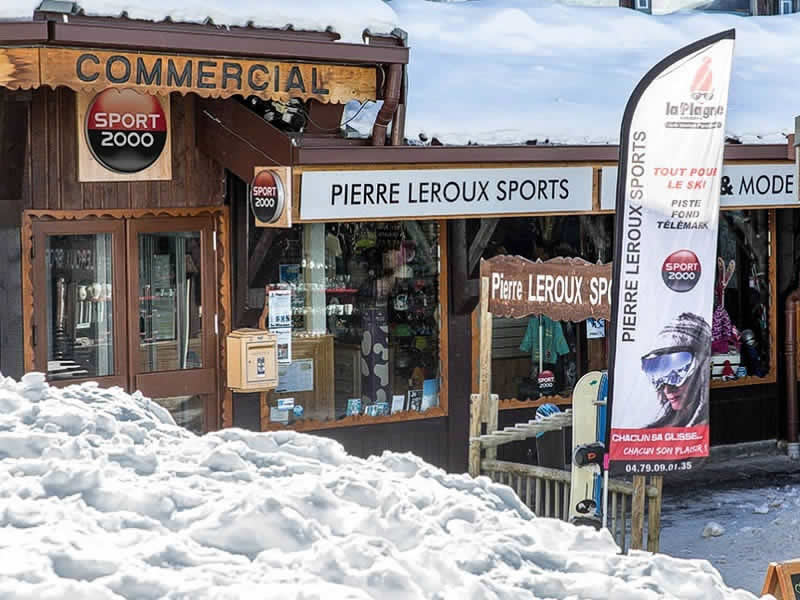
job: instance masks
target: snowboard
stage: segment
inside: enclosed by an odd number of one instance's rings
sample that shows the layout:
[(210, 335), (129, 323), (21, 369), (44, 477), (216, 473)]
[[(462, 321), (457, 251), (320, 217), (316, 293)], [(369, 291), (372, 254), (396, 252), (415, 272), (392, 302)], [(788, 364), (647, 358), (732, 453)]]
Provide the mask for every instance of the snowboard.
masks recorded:
[[(608, 375), (607, 371), (603, 371), (597, 397), (595, 401), (596, 409), (596, 441), (605, 445), (605, 437), (607, 421)], [(593, 497), (596, 504), (595, 514), (598, 519), (602, 519), (603, 497), (603, 489), (604, 479), (602, 473), (596, 473), (594, 483), (594, 492)]]
[(580, 378), (573, 390), (572, 401), (572, 434), (573, 456), (571, 470), (571, 477), (569, 511), (569, 522), (583, 523), (587, 519), (596, 519), (594, 495), (596, 467), (591, 465), (585, 466), (579, 466), (576, 462), (575, 451), (597, 442), (597, 401), (603, 374), (599, 371), (591, 371)]

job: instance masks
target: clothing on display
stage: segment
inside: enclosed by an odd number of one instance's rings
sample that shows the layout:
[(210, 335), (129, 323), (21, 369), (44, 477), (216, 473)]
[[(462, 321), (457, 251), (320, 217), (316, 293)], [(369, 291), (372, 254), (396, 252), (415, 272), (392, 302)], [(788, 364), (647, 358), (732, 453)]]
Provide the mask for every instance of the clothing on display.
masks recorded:
[(556, 364), (558, 357), (570, 353), (570, 348), (564, 335), (561, 323), (553, 320), (546, 316), (530, 317), (520, 348), (522, 352), (530, 352), (532, 362), (538, 365), (540, 358), (539, 331), (541, 327), (541, 342), (542, 362), (546, 364)]

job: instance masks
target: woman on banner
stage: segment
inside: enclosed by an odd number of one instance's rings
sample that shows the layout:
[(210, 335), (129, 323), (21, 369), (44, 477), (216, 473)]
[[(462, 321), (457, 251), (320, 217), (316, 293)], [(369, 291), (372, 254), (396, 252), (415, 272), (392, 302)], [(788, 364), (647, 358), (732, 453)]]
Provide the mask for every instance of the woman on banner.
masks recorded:
[(656, 392), (660, 405), (660, 415), (646, 428), (687, 427), (708, 424), (709, 418), (708, 404), (710, 373), (711, 327), (701, 316), (688, 312), (680, 315), (662, 329), (656, 339), (655, 348), (641, 359), (642, 369)]

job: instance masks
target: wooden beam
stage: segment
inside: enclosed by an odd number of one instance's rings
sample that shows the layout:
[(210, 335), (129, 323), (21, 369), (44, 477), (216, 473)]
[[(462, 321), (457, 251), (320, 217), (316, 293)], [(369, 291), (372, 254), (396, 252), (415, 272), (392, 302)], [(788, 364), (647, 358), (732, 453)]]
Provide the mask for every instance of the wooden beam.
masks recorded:
[[(27, 103), (14, 101), (14, 93), (5, 92), (0, 97), (0, 158), (0, 200), (21, 200), (22, 192), (27, 141), (28, 115), (29, 108)], [(19, 226), (19, 221), (16, 217), (14, 222)]]
[(249, 286), (251, 287), (268, 252), (272, 247), (276, 236), (280, 230), (269, 228), (261, 228), (261, 232), (255, 245), (248, 259), (248, 270), (247, 268)]
[(235, 174), (244, 181), (249, 183), (252, 179), (255, 166), (288, 166), (292, 164), (293, 146), (290, 137), (270, 124), (236, 100), (220, 100), (198, 99), (196, 115), (197, 145), (202, 152)]
[(467, 273), (470, 277), (475, 271), (486, 247), (491, 239), (499, 221), (499, 218), (486, 218), (481, 220), (480, 228), (477, 234), (473, 239), (468, 252), (468, 262)]
[(466, 234), (466, 223), (464, 219), (450, 221), (450, 231), (448, 237), (450, 252), (452, 279), (452, 305), (454, 314), (471, 314), (478, 303), (480, 288), (479, 279), (470, 279), (467, 270), (468, 262)]

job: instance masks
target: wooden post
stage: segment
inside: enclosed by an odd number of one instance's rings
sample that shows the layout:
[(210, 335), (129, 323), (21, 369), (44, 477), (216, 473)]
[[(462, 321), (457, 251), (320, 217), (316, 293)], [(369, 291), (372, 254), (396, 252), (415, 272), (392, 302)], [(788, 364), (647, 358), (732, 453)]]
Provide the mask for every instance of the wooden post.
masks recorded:
[(660, 535), (660, 523), (662, 499), (663, 480), (663, 476), (653, 476), (650, 481), (651, 485), (657, 492), (655, 496), (648, 498), (648, 533), (647, 550), (655, 553), (659, 551)]
[(481, 442), (477, 439), (481, 433), (480, 394), (471, 394), (470, 401), (470, 418), (468, 464), (469, 474), (473, 477), (480, 475), (481, 450)]
[[(486, 423), (487, 433), (492, 433), (498, 430), (499, 394), (489, 394), (488, 412)], [(497, 449), (496, 445), (486, 449), (486, 455), (487, 459), (496, 459), (497, 455)]]
[[(259, 393), (259, 410), (261, 427), (262, 431), (265, 430), (265, 425), (268, 425), (270, 421), (269, 409), (267, 404), (268, 392), (264, 391)], [(267, 321), (269, 309), (269, 286), (265, 286), (265, 293), (264, 306), (261, 314), (258, 320), (258, 329), (267, 330)]]
[[(489, 291), (490, 282), (488, 277), (481, 277), (480, 308), (479, 367), (479, 391), (480, 421), (490, 423), (491, 421), (489, 416), (490, 406), (491, 370), (492, 316), (488, 309)], [(496, 457), (496, 449), (493, 448), (491, 458)], [(494, 432), (487, 426), (487, 434)], [(490, 458), (490, 450), (487, 448), (487, 458)]]
[(645, 502), (646, 488), (644, 476), (638, 475), (633, 477), (633, 482), (634, 490), (632, 499), (631, 532), (631, 549), (638, 550), (643, 549), (644, 519)]

